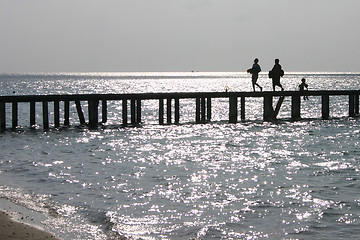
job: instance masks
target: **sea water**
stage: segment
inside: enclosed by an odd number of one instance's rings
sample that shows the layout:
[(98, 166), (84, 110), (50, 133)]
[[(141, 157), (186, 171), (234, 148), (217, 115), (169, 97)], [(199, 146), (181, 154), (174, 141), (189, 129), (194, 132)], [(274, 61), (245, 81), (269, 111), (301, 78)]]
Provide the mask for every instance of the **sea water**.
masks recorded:
[[(143, 101), (142, 123), (136, 127), (123, 127), (121, 115), (122, 109), (121, 101), (108, 101), (108, 122), (93, 130), (79, 124), (74, 104), (71, 103), (71, 127), (54, 128), (51, 121), (49, 131), (42, 130), (41, 105), (37, 105), (36, 127), (29, 128), (29, 104), (19, 104), (19, 126), (15, 131), (9, 130), (0, 133), (0, 196), (31, 209), (47, 214), (50, 218), (44, 223), (66, 239), (120, 239), (124, 237), (135, 239), (354, 239), (360, 238), (360, 162), (360, 119), (348, 117), (348, 96), (331, 96), (330, 101), (330, 120), (321, 120), (321, 97), (311, 97), (306, 101), (302, 101), (301, 113), (303, 120), (295, 122), (289, 121), (291, 115), (290, 100), (286, 98), (279, 114), (279, 122), (262, 122), (262, 98), (246, 98), (246, 121), (233, 124), (228, 123), (228, 99), (213, 99), (212, 122), (205, 124), (195, 124), (195, 100), (180, 100), (180, 125), (158, 125), (158, 102), (154, 100)], [(252, 91), (250, 76), (244, 73), (78, 73), (0, 74), (0, 95), (32, 95), (55, 94), (107, 93), (188, 92), (220, 92), (227, 88), (231, 91)], [(360, 73), (288, 73), (282, 80), (285, 90), (297, 90), (302, 77), (306, 77), (310, 90), (345, 90), (360, 89)], [(266, 75), (260, 75), (259, 83), (267, 92), (272, 90), (271, 82)], [(7, 127), (11, 129), (11, 105), (7, 106)]]

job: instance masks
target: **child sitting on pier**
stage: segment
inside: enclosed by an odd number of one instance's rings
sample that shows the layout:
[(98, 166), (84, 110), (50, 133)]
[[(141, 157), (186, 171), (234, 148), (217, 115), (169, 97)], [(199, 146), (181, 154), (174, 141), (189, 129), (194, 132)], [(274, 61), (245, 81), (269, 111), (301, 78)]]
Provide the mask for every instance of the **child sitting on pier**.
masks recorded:
[(304, 78), (301, 79), (301, 84), (299, 85), (299, 89), (302, 94), (304, 95), (303, 99), (305, 100), (309, 100), (307, 94), (308, 88), (308, 84), (306, 84), (306, 79)]

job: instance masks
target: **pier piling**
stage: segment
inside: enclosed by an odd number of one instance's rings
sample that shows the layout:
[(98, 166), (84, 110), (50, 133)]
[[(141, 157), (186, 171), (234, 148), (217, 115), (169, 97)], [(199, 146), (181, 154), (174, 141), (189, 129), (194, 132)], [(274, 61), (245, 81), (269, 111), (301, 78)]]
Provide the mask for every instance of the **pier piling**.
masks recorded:
[(107, 103), (106, 99), (103, 99), (102, 102), (102, 123), (106, 123), (107, 121)]
[(70, 102), (67, 100), (65, 100), (64, 103), (64, 124), (65, 126), (69, 126), (70, 124)]
[(12, 128), (13, 130), (17, 128), (16, 127), (18, 126), (18, 102), (12, 102)]
[(301, 99), (300, 95), (294, 95), (292, 96), (291, 107), (291, 119), (294, 121), (299, 120), (301, 117)]
[(48, 103), (47, 101), (43, 101), (42, 103), (43, 115), (43, 127), (44, 129), (48, 129), (49, 127), (48, 109)]
[(242, 96), (240, 99), (240, 106), (241, 114), (240, 112), (241, 121), (245, 121), (245, 97)]
[(175, 121), (174, 119), (175, 124), (178, 124), (180, 120), (180, 102), (178, 98), (175, 98), (174, 102), (175, 100), (174, 106), (175, 104)]
[(208, 97), (207, 100), (207, 121), (210, 121), (212, 116), (212, 108), (211, 110), (212, 104), (212, 98)]
[(5, 130), (6, 128), (6, 106), (5, 102), (0, 102), (0, 130)]
[(98, 110), (99, 100), (90, 99), (89, 101), (88, 99), (88, 108), (89, 124), (89, 128), (93, 129), (97, 128), (99, 122), (98, 119)]
[(131, 99), (130, 102), (130, 107), (131, 123), (132, 125), (136, 124), (136, 103), (135, 99)]
[(273, 103), (273, 97), (271, 96), (264, 96), (263, 100), (264, 102), (264, 108), (263, 117), (264, 121), (271, 121), (275, 118), (274, 117)]
[(355, 108), (354, 106), (355, 110), (355, 115), (359, 115), (359, 95), (355, 95)]
[(137, 99), (136, 102), (136, 124), (140, 124), (142, 120), (142, 112), (141, 107), (142, 109), (141, 100), (142, 99)]
[(349, 117), (354, 117), (356, 116), (355, 111), (355, 95), (349, 95)]
[(60, 102), (57, 100), (55, 100), (54, 103), (54, 126), (55, 128), (59, 128), (60, 126)]
[(81, 103), (79, 100), (75, 100), (76, 107), (80, 123), (81, 125), (82, 123), (82, 125), (86, 123), (85, 120), (84, 114), (82, 110)]
[(128, 122), (127, 124), (128, 121), (127, 118), (128, 120), (127, 111), (127, 99), (123, 99), (122, 102), (122, 114), (123, 122), (123, 126), (127, 126)]
[(229, 100), (229, 123), (237, 123), (238, 117), (238, 101), (237, 97), (230, 97)]
[(196, 123), (205, 123), (206, 121), (211, 119), (211, 98), (201, 97), (197, 97), (196, 100), (196, 115), (195, 119)]
[(35, 121), (35, 101), (30, 101), (30, 127), (34, 127), (36, 122)]
[(206, 121), (206, 112), (207, 114), (206, 108), (207, 104), (206, 103), (206, 99), (207, 98), (203, 97), (201, 99), (201, 107), (200, 105), (201, 109), (200, 120), (201, 123), (205, 123)]
[(330, 113), (329, 115), (330, 110), (329, 103), (329, 95), (327, 94), (325, 94), (321, 96), (322, 98), (322, 119), (326, 120), (329, 119)]
[(284, 96), (280, 96), (277, 103), (273, 114), (273, 118), (276, 119), (281, 107), (285, 97)]
[(167, 107), (167, 112), (166, 110), (167, 114), (166, 114), (167, 116), (167, 124), (171, 124), (172, 120), (172, 113), (171, 108), (172, 100), (173, 99), (169, 98), (168, 97), (166, 105)]
[(162, 125), (164, 124), (164, 99), (160, 98), (159, 101), (159, 124)]
[(196, 115), (195, 119), (196, 123), (201, 123), (201, 116), (200, 118), (201, 112), (201, 98), (197, 97), (199, 98), (196, 98)]

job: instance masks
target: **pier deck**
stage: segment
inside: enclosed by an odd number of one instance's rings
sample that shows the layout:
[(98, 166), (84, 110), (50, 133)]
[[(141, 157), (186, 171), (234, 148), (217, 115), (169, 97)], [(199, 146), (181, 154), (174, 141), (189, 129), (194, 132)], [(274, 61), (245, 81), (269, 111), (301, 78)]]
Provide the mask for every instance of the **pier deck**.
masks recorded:
[[(53, 110), (55, 128), (60, 127), (60, 102), (64, 103), (64, 114), (63, 118), (65, 126), (70, 124), (69, 117), (69, 110), (71, 101), (75, 102), (80, 124), (88, 124), (90, 128), (97, 128), (99, 121), (99, 103), (102, 102), (101, 109), (102, 121), (104, 124), (107, 120), (107, 101), (122, 101), (122, 125), (127, 126), (141, 123), (142, 101), (151, 100), (159, 100), (159, 124), (165, 124), (164, 115), (166, 115), (166, 123), (179, 123), (180, 119), (180, 99), (195, 99), (195, 119), (196, 123), (204, 123), (211, 120), (211, 100), (218, 98), (229, 98), (229, 123), (238, 123), (239, 111), (241, 120), (245, 120), (245, 98), (263, 98), (263, 121), (272, 121), (276, 118), (285, 97), (291, 97), (291, 120), (297, 120), (301, 119), (301, 98), (303, 95), (298, 91), (281, 91), (277, 92), (269, 91), (267, 92), (191, 92), (155, 93), (121, 94), (85, 94), (63, 95), (26, 95), (0, 96), (0, 130), (4, 130), (7, 128), (6, 121), (6, 104), (12, 104), (11, 115), (12, 128), (15, 129), (18, 125), (18, 103), (23, 102), (29, 103), (30, 113), (30, 126), (34, 126), (36, 113), (35, 103), (42, 102), (43, 129), (49, 128), (49, 109), (48, 104), (52, 101), (54, 105)], [(322, 119), (328, 119), (330, 116), (330, 96), (349, 96), (349, 117), (359, 116), (359, 100), (360, 90), (327, 90), (325, 91), (308, 91), (306, 96), (321, 96)], [(86, 122), (82, 108), (83, 101), (87, 104), (88, 112), (88, 122)], [(274, 97), (280, 97), (274, 110), (273, 103)], [(130, 124), (128, 117), (128, 110), (130, 110)], [(172, 109), (172, 101), (174, 101), (174, 109)], [(174, 115), (174, 121), (172, 121), (172, 115)], [(164, 108), (166, 101), (166, 112)]]

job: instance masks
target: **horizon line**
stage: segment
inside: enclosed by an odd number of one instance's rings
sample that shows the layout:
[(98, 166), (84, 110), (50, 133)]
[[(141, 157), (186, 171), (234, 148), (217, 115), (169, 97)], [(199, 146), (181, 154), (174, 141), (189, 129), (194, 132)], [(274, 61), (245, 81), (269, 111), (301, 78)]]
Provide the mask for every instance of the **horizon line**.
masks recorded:
[[(163, 73), (176, 74), (180, 73), (197, 74), (195, 73), (202, 74), (210, 73), (217, 74), (215, 73), (244, 74), (250, 74), (245, 71), (189, 71), (92, 71), (82, 71), (84, 72), (78, 71), (61, 71), (57, 72), (53, 71), (45, 72), (46, 71), (42, 72), (0, 72), (0, 75), (44, 75), (53, 74), (57, 75), (64, 74), (132, 74), (136, 73), (143, 74), (156, 74)], [(290, 72), (285, 72), (285, 74), (360, 74), (360, 71), (288, 71)], [(269, 73), (267, 71), (263, 71), (258, 74), (264, 75)]]

